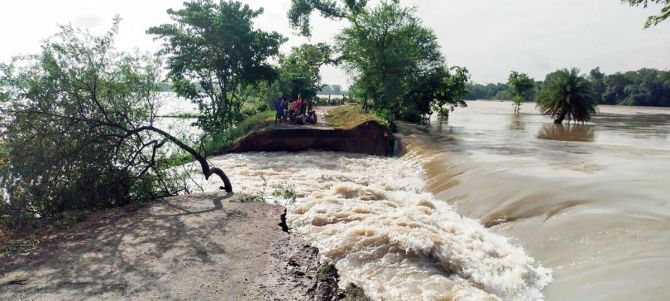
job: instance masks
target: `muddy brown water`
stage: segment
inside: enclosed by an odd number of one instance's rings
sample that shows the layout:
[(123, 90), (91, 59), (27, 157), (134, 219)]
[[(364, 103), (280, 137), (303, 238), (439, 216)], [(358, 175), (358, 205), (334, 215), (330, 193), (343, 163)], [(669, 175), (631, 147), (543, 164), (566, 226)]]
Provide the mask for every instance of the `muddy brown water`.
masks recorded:
[(493, 231), (511, 238), (523, 246), (528, 254), (553, 271), (553, 280), (543, 291), (547, 300), (670, 300), (667, 274), (670, 269), (670, 108), (599, 106), (599, 115), (589, 124), (558, 126), (539, 114), (532, 104), (524, 104), (520, 115), (514, 115), (511, 103), (492, 101), (472, 101), (467, 108), (454, 111), (448, 122), (433, 121), (429, 128), (402, 124), (401, 130), (407, 149), (431, 158), (426, 164), (427, 189), (439, 199), (454, 205), (459, 213), (478, 220)]
[[(234, 154), (210, 158), (212, 163), (225, 169), (237, 191), (260, 195), (268, 202), (277, 202), (286, 206), (290, 228), (320, 249), (322, 257), (335, 263), (341, 275), (341, 285), (355, 281), (372, 297), (378, 300), (665, 300), (670, 298), (666, 274), (670, 269), (670, 109), (601, 106), (599, 115), (590, 124), (557, 126), (536, 111), (532, 104), (525, 104), (517, 117), (509, 102), (477, 101), (453, 112), (449, 122), (433, 121), (429, 127), (400, 124), (400, 135), (407, 152), (403, 157), (392, 158), (325, 152)], [(221, 183), (200, 181), (205, 190), (215, 190)], [(286, 189), (294, 192), (294, 200), (280, 197)]]

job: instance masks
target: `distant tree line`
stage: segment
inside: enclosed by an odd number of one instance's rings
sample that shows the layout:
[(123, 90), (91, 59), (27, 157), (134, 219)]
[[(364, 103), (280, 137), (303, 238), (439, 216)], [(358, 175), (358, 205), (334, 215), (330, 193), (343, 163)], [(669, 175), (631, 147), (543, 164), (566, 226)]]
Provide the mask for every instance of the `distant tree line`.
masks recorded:
[(469, 100), (483, 100), (490, 99), (511, 100), (511, 94), (509, 94), (507, 84), (505, 83), (494, 83), (482, 84), (470, 82), (466, 85), (468, 93), (464, 97), (464, 99)]
[(336, 85), (324, 85), (320, 91), (319, 90), (319, 94), (326, 95), (342, 95), (347, 94), (348, 91), (344, 91), (340, 85), (334, 84)]
[[(649, 106), (670, 106), (670, 71), (666, 71), (648, 68), (644, 68), (637, 71), (619, 72), (607, 75), (600, 71), (600, 68), (595, 68), (588, 73), (586, 77), (592, 85), (596, 100), (601, 104)], [(467, 100), (486, 99), (512, 100), (515, 94), (509, 83), (491, 83), (484, 85), (470, 82), (467, 87), (468, 91), (464, 98)], [(535, 81), (533, 89), (529, 90), (525, 98), (526, 101), (535, 99), (538, 92), (543, 85), (543, 81)]]
[(592, 83), (596, 97), (599, 103), (604, 104), (632, 105), (645, 106), (670, 106), (670, 71), (665, 71), (647, 68), (644, 68), (637, 71), (630, 71), (622, 73), (618, 72), (610, 75), (605, 75), (597, 68), (590, 71), (588, 75), (588, 80)]

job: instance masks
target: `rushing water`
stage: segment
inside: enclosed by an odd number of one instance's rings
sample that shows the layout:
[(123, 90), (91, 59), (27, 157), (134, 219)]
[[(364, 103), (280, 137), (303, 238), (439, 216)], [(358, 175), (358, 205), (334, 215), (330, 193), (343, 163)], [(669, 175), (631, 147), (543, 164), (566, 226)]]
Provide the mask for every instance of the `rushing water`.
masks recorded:
[[(401, 125), (401, 135), (407, 154), (398, 158), (383, 158), (322, 152), (235, 154), (210, 159), (229, 174), (237, 191), (250, 193), (263, 191), (268, 201), (287, 202), (270, 195), (280, 187), (292, 187), (297, 193), (296, 201), (287, 203), (289, 223), (321, 249), (322, 255), (336, 263), (344, 283), (353, 281), (363, 286), (372, 298), (388, 300), (534, 300), (544, 298), (551, 300), (653, 300), (670, 298), (666, 274), (670, 269), (670, 198), (670, 110), (602, 106), (600, 115), (589, 125), (555, 126), (526, 104), (520, 116), (513, 116), (511, 104), (499, 102), (470, 102), (468, 108), (455, 111), (448, 123), (435, 122), (429, 127)], [(209, 191), (221, 184), (203, 183)]]
[(469, 102), (469, 107), (455, 111), (448, 123), (436, 123), (427, 130), (417, 127), (404, 126), (410, 148), (429, 154), (433, 158), (426, 166), (428, 177), (428, 190), (440, 199), (454, 205), (461, 214), (479, 220), (494, 231), (516, 239), (524, 246), (528, 253), (553, 271), (554, 281), (543, 291), (548, 300), (669, 300), (670, 296), (667, 278), (670, 270), (670, 109), (601, 106), (592, 124), (556, 126), (537, 112), (532, 105), (526, 104), (520, 116), (514, 116), (509, 102)]

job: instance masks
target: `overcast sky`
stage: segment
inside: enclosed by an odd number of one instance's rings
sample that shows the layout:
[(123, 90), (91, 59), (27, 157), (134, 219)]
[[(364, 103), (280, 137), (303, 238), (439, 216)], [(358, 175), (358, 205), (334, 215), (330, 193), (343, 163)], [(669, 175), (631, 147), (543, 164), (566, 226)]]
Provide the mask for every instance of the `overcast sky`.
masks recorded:
[[(473, 80), (481, 83), (505, 81), (510, 70), (525, 72), (538, 79), (542, 79), (546, 73), (562, 67), (577, 67), (586, 71), (598, 66), (606, 73), (652, 67), (665, 70), (670, 69), (670, 20), (652, 29), (642, 30), (647, 15), (658, 12), (657, 6), (647, 9), (629, 7), (615, 0), (402, 0), (404, 5), (417, 7), (418, 14), (437, 35), (448, 64), (464, 66), (470, 70)], [(159, 45), (144, 33), (148, 27), (168, 22), (167, 9), (181, 7), (183, 0), (2, 0), (0, 4), (0, 61), (6, 61), (14, 55), (37, 53), (40, 42), (57, 31), (56, 25), (70, 23), (76, 26), (89, 28), (95, 32), (102, 32), (108, 29), (115, 14), (119, 14), (123, 19), (118, 40), (118, 48), (154, 51)], [(291, 0), (243, 0), (255, 8), (263, 6), (266, 12), (257, 19), (257, 27), (277, 31), (290, 38), (281, 50), (288, 51), (293, 46), (306, 42), (305, 38), (294, 35), (288, 25), (286, 14)], [(329, 42), (347, 23), (324, 20), (315, 15), (312, 42)], [(327, 67), (322, 72), (324, 83), (348, 84), (348, 75), (335, 67)]]

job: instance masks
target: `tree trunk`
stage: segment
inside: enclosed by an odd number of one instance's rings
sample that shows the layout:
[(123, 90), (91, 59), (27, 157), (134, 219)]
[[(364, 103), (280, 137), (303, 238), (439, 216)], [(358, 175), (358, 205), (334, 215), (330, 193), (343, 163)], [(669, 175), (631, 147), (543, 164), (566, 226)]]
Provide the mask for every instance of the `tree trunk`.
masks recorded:
[(229, 179), (221, 169), (214, 167), (210, 167), (205, 157), (201, 155), (194, 149), (168, 133), (160, 129), (156, 128), (152, 126), (146, 126), (145, 129), (152, 131), (161, 135), (169, 140), (187, 152), (197, 160), (200, 164), (204, 175), (207, 180), (211, 175), (216, 174), (224, 183), (224, 187), (219, 187), (227, 192), (231, 192), (233, 191), (231, 183)]
[(560, 114), (554, 121), (555, 124), (562, 124), (566, 117), (566, 111), (562, 111)]

